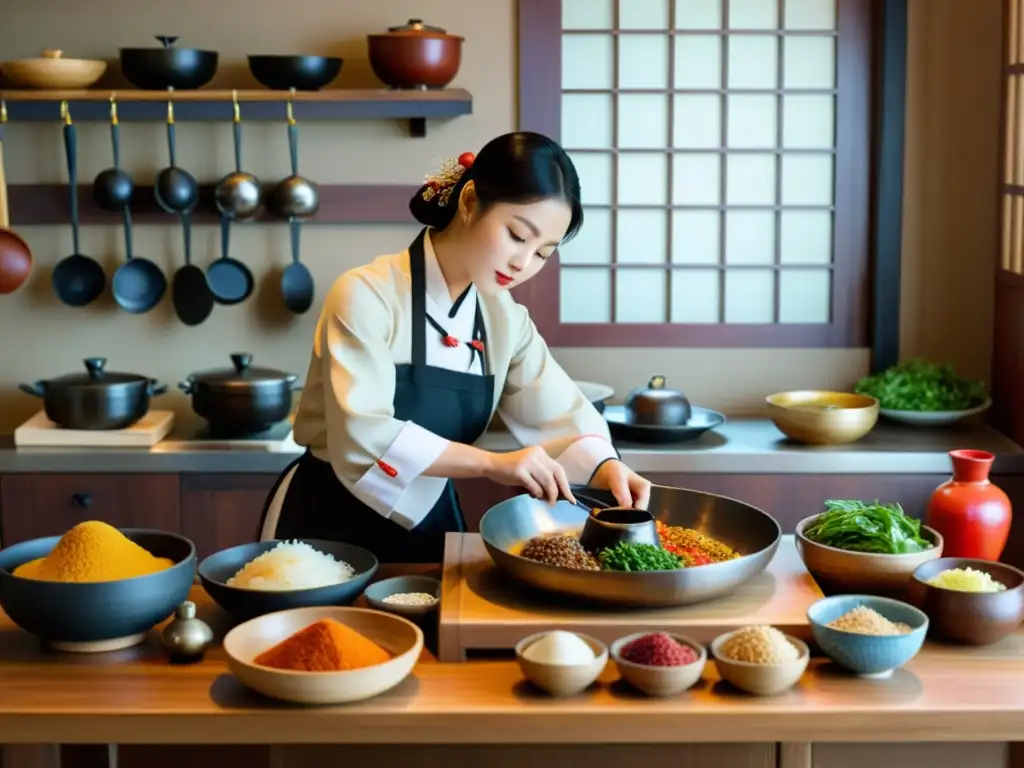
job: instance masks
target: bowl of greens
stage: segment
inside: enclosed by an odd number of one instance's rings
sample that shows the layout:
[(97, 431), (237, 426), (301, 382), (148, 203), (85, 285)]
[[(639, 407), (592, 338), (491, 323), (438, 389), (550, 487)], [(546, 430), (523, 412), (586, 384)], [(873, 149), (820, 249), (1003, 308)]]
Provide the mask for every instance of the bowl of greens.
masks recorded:
[(855, 386), (856, 393), (876, 398), (880, 404), (880, 414), (891, 420), (915, 426), (935, 427), (949, 425), (969, 416), (981, 413), (990, 407), (991, 400), (985, 385), (981, 382), (964, 378), (956, 374), (952, 366), (933, 364), (917, 359), (901, 363), (882, 372), (862, 379)]
[(899, 504), (848, 500), (825, 501), (825, 512), (803, 519), (796, 527), (796, 546), (805, 566), (823, 593), (827, 595), (856, 593), (903, 599), (914, 571), (921, 564), (941, 557), (943, 546), (942, 535), (915, 519), (907, 516)]

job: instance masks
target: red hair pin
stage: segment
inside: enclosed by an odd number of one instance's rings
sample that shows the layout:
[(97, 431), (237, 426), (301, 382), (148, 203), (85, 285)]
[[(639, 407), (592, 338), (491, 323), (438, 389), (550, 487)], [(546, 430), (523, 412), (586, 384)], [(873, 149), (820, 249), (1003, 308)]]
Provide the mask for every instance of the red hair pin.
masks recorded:
[(421, 196), (423, 200), (428, 202), (439, 196), (438, 205), (442, 207), (448, 204), (452, 190), (459, 181), (466, 170), (472, 167), (475, 160), (475, 154), (468, 152), (464, 152), (455, 159), (449, 158), (442, 162), (440, 171), (436, 174), (428, 175), (425, 179), (425, 187)]

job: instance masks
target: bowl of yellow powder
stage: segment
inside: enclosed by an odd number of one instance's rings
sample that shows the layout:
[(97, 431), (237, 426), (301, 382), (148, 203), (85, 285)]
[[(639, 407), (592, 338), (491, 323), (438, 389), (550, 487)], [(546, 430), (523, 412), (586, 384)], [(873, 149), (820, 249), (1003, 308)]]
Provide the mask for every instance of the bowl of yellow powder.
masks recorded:
[(998, 642), (1016, 631), (1024, 618), (1024, 571), (1002, 563), (972, 559), (948, 557), (929, 562), (916, 569), (908, 588), (908, 600), (928, 615), (930, 621), (929, 634), (936, 639), (966, 645), (988, 645)]
[(176, 534), (146, 529), (119, 529), (99, 521), (85, 521), (61, 535), (17, 543), (0, 551), (0, 607), (16, 625), (62, 651), (99, 652), (129, 647), (144, 641), (149, 630), (172, 614), (176, 606), (187, 599), (196, 569), (195, 547), (189, 540)]
[(807, 613), (814, 640), (823, 653), (846, 670), (865, 677), (887, 677), (914, 657), (922, 647), (929, 625), (928, 617), (916, 607), (895, 599), (864, 595), (841, 595), (824, 598), (811, 605)]

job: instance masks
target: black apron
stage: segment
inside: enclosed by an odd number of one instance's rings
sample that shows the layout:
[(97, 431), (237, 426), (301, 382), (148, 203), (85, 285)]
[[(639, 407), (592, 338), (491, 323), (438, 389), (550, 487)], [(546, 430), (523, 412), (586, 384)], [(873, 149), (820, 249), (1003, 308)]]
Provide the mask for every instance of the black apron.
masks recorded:
[[(285, 494), (273, 538), (279, 539), (312, 538), (343, 542), (363, 547), (374, 553), (380, 562), (442, 562), (445, 533), (465, 531), (463, 517), (451, 479), (427, 516), (411, 531), (385, 518), (351, 494), (334, 473), (330, 463), (319, 460), (308, 451), (285, 469), (267, 498), (261, 522), (261, 531), (279, 486), (291, 470), (295, 470)], [(410, 421), (450, 441), (471, 444), (482, 436), (492, 417), (494, 378), (489, 372), (483, 350), (486, 336), (478, 299), (474, 332), (475, 345), (466, 344), (469, 355), (479, 354), (484, 375), (426, 366), (426, 293), (424, 229), (409, 248), (412, 297), (412, 363), (395, 365), (394, 419)], [(440, 337), (431, 343), (445, 343)]]

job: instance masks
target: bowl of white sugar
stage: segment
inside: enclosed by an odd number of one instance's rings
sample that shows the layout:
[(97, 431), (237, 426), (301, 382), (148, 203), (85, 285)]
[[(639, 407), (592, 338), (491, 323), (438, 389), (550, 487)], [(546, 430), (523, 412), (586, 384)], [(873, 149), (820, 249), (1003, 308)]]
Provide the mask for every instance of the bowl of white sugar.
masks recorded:
[(440, 581), (434, 578), (425, 576), (401, 576), (383, 580), (369, 585), (364, 592), (367, 603), (375, 609), (414, 619), (425, 616), (437, 608), (440, 602)]

